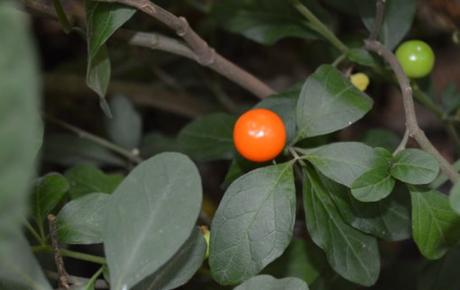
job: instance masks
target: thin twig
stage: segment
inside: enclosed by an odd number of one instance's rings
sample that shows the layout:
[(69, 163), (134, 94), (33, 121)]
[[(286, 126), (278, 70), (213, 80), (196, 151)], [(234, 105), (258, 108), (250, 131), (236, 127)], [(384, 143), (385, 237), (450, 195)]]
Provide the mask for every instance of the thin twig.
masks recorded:
[(99, 145), (115, 152), (133, 162), (137, 164), (142, 162), (142, 158), (132, 152), (105, 139), (88, 132), (84, 130), (74, 126), (66, 122), (50, 116), (45, 114), (45, 119), (55, 124), (76, 134), (81, 138), (91, 141)]
[[(133, 7), (145, 13), (161, 22), (176, 32), (178, 36), (182, 38), (194, 54), (193, 59), (197, 61), (200, 65), (206, 66), (217, 72), (237, 84), (251, 92), (259, 98), (263, 98), (275, 94), (274, 90), (253, 75), (236, 65), (217, 53), (192, 29), (184, 17), (178, 17), (166, 10), (148, 0), (97, 0), (101, 2), (117, 3)], [(146, 35), (143, 35), (144, 39)]]
[[(71, 275), (69, 275), (69, 280), (73, 285), (78, 286), (82, 286), (86, 284), (90, 279), (82, 277)], [(101, 279), (97, 279), (94, 285), (96, 289), (109, 289), (109, 286), (105, 280)], [(57, 280), (60, 278), (59, 277), (58, 273), (50, 271), (46, 271), (45, 273), (47, 277), (51, 279)]]
[(381, 30), (384, 21), (385, 11), (385, 4), (386, 0), (376, 0), (376, 15), (369, 39), (370, 40), (377, 40)]
[(399, 145), (395, 150), (393, 153), (394, 156), (398, 154), (400, 152), (405, 149), (409, 139), (409, 131), (406, 127), (404, 134), (404, 135)]
[[(93, 263), (102, 265), (106, 264), (106, 261), (104, 257), (97, 256), (79, 252), (69, 250), (65, 249), (60, 249), (59, 252), (61, 256), (67, 257), (79, 260)], [(31, 250), (35, 253), (41, 252), (52, 253), (54, 252), (53, 248), (47, 245), (41, 245), (37, 246), (33, 246)]]
[(56, 14), (64, 32), (68, 34), (69, 33), (72, 31), (72, 25), (66, 14), (66, 13), (60, 1), (61, 0), (54, 0), (52, 1), (56, 12)]
[(377, 41), (369, 41), (365, 41), (365, 47), (369, 50), (374, 52), (383, 57), (389, 64), (395, 74), (401, 89), (406, 120), (406, 129), (408, 130), (409, 136), (415, 139), (422, 149), (431, 154), (436, 158), (440, 165), (441, 170), (446, 174), (453, 183), (455, 183), (460, 180), (460, 176), (451, 165), (432, 144), (423, 131), (419, 126), (417, 121), (412, 91), (408, 77), (405, 74), (401, 66), (393, 53)]
[(54, 250), (54, 257), (55, 263), (57, 267), (59, 277), (58, 278), (58, 283), (60, 288), (70, 289), (69, 276), (65, 269), (63, 259), (61, 255), (57, 236), (56, 219), (55, 215), (49, 214), (48, 217), (50, 237), (53, 250)]

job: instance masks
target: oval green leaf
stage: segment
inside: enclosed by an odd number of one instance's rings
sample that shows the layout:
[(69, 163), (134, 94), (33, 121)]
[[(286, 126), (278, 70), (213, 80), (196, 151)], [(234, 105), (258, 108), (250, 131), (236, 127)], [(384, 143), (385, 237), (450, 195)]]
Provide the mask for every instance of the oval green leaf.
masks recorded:
[(400, 152), (394, 157), (394, 161), (391, 170), (391, 175), (395, 178), (403, 182), (416, 185), (421, 184), (427, 184), (435, 179), (439, 172), (439, 165), (436, 159), (430, 154), (418, 149), (407, 149)]
[(300, 279), (291, 277), (288, 278), (278, 279), (268, 275), (260, 275), (252, 278), (248, 280), (234, 289), (235, 290), (253, 290), (257, 289), (270, 290), (309, 290), (308, 286), (305, 282)]

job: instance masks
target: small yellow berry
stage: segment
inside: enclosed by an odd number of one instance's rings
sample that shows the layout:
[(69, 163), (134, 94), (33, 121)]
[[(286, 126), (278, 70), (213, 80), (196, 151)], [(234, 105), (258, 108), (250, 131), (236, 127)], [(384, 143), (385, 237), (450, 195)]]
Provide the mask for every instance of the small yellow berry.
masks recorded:
[(357, 88), (361, 91), (365, 91), (367, 88), (370, 82), (368, 77), (366, 74), (362, 73), (356, 73), (352, 75), (351, 74), (350, 79), (351, 83)]

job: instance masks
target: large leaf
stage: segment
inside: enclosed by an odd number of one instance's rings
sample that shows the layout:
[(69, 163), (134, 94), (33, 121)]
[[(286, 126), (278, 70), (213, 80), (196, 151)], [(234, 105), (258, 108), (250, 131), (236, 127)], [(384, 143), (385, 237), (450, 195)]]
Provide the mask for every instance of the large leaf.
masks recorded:
[(271, 276), (267, 275), (260, 275), (252, 278), (248, 280), (234, 289), (235, 290), (253, 290), (257, 289), (270, 290), (309, 290), (308, 286), (305, 282), (300, 279), (296, 278), (292, 278), (276, 279)]
[(353, 196), (358, 200), (364, 202), (376, 202), (388, 196), (392, 191), (396, 182), (390, 174), (390, 167), (392, 164), (392, 154), (384, 148), (376, 148), (375, 150), (376, 156), (375, 165), (369, 170), (355, 180), (352, 184), (351, 191)]
[(446, 253), (448, 249), (456, 244), (460, 241), (460, 216), (455, 213), (451, 208), (447, 196), (435, 190), (424, 191), (413, 188), (411, 189), (412, 211), (412, 223), (413, 237), (421, 253), (428, 259), (436, 259), (440, 258)]
[[(314, 39), (318, 38), (318, 34), (311, 28), (306, 20), (294, 9), (289, 1), (281, 0), (266, 1), (262, 0), (222, 0), (216, 3), (213, 13), (216, 21), (226, 29), (235, 33), (239, 33), (252, 40), (265, 45), (271, 45), (284, 38), (289, 37), (297, 37), (307, 39)], [(307, 0), (302, 0), (302, 2), (317, 13), (320, 18), (324, 19), (328, 18), (327, 14), (318, 5), (315, 1)]]
[(59, 240), (60, 242), (68, 244), (89, 244), (102, 243), (102, 235), (104, 220), (106, 213), (106, 205), (109, 200), (110, 195), (103, 193), (92, 193), (69, 202), (62, 208), (57, 217), (57, 229)]
[(311, 237), (316, 244), (325, 251), (329, 263), (334, 270), (343, 277), (351, 281), (366, 286), (374, 285), (379, 275), (380, 267), (380, 261), (378, 248), (376, 239), (361, 232), (348, 225), (342, 218), (335, 205), (330, 193), (323, 183), (318, 174), (312, 169), (307, 169), (307, 179), (304, 184), (304, 204), (307, 227)]
[(69, 193), (72, 198), (77, 198), (90, 193), (100, 192), (101, 193), (112, 193), (116, 188), (123, 180), (123, 175), (114, 174), (110, 175), (103, 172), (97, 168), (91, 165), (78, 165), (66, 171), (65, 175), (70, 184), (70, 188)]
[(401, 181), (411, 184), (427, 184), (434, 180), (438, 174), (439, 170), (439, 165), (436, 159), (430, 154), (418, 149), (407, 149), (398, 153), (395, 157), (391, 169), (391, 173), (393, 177)]
[(44, 160), (51, 163), (67, 166), (72, 166), (76, 164), (85, 163), (125, 167), (126, 163), (123, 159), (97, 144), (88, 140), (80, 138), (76, 136), (68, 134), (50, 134), (45, 138), (44, 147)]
[(111, 287), (115, 290), (129, 289), (136, 284), (159, 269), (175, 254), (190, 235), (200, 212), (202, 196), (201, 180), (196, 166), (184, 155), (177, 153), (163, 153), (144, 161), (133, 170), (113, 193), (107, 206), (106, 222), (103, 232), (103, 239), (110, 273)]
[(460, 182), (457, 182), (452, 188), (450, 192), (449, 198), (450, 204), (453, 210), (459, 214), (460, 214)]
[[(385, 46), (390, 50), (394, 49), (399, 42), (403, 39), (410, 29), (415, 15), (416, 5), (416, 0), (386, 0), (385, 9), (385, 16), (380, 35), (380, 39)], [(356, 4), (356, 7), (360, 12), (362, 20), (369, 31), (372, 30), (376, 11), (375, 1), (361, 0), (354, 0)]]
[(178, 141), (183, 151), (194, 159), (201, 161), (208, 161), (220, 159), (228, 159), (232, 158), (234, 149), (233, 144), (233, 129), (236, 119), (235, 117), (224, 113), (216, 113), (198, 119), (182, 129), (178, 137)]
[(33, 195), (32, 202), (32, 209), (34, 217), (39, 224), (43, 223), (47, 216), (57, 205), (64, 197), (70, 187), (67, 179), (63, 176), (57, 173), (51, 173), (47, 175), (42, 177), (37, 181)]
[(142, 121), (141, 117), (130, 100), (124, 96), (118, 95), (110, 98), (110, 105), (113, 116), (111, 119), (106, 119), (107, 130), (111, 139), (117, 144), (131, 150), (138, 147), (140, 143), (142, 135)]
[(328, 188), (340, 213), (346, 222), (355, 228), (364, 232), (388, 241), (397, 241), (407, 239), (411, 236), (410, 207), (410, 198), (409, 194), (403, 187), (397, 188), (393, 194), (388, 197), (377, 202), (361, 202), (355, 199), (345, 187), (330, 182), (324, 183)]
[[(112, 34), (127, 21), (132, 17), (136, 10), (132, 8), (112, 3), (103, 3), (91, 0), (86, 0), (85, 3), (86, 10), (88, 54), (87, 77), (87, 85), (99, 95), (103, 99), (105, 96), (110, 79), (110, 62), (105, 44)], [(108, 107), (106, 103), (102, 100), (103, 109)]]
[(345, 128), (363, 117), (372, 107), (373, 102), (372, 99), (352, 85), (337, 69), (329, 65), (322, 65), (308, 78), (303, 87), (297, 105), (297, 139), (327, 134)]
[(154, 274), (135, 286), (134, 290), (167, 290), (174, 289), (184, 284), (191, 279), (191, 278), (202, 265), (207, 247), (206, 242), (199, 230), (200, 229), (196, 229), (185, 243), (173, 257), (159, 270)]
[(210, 255), (209, 259), (212, 275), (217, 282), (227, 285), (240, 283), (260, 272), (264, 267), (282, 254), (290, 242), (294, 225), (296, 208), (295, 191), (292, 162), (275, 165), (254, 170), (242, 176), (233, 182), (227, 190), (215, 214), (211, 228)]
[[(42, 272), (40, 266), (36, 260), (26, 239), (20, 232), (12, 231), (6, 233), (4, 231), (0, 237), (0, 289), (5, 290), (27, 290), (31, 289), (36, 290), (50, 290), (52, 289)], [(0, 15), (7, 10), (3, 8), (4, 4), (0, 4)], [(13, 16), (15, 11), (10, 11)]]
[(321, 173), (335, 181), (350, 187), (355, 180), (364, 173), (372, 168), (376, 162), (376, 154), (372, 148), (362, 143), (354, 142), (338, 142), (311, 149), (305, 149), (301, 151), (305, 158), (313, 164)]

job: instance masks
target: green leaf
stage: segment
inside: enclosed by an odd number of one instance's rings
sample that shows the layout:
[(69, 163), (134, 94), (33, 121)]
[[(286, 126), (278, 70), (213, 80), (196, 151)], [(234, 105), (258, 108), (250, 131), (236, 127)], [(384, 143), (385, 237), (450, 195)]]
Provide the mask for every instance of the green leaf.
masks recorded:
[(142, 156), (146, 158), (150, 157), (156, 154), (166, 152), (180, 152), (179, 147), (180, 147), (175, 138), (170, 137), (166, 136), (159, 132), (151, 132), (145, 135), (141, 143), (140, 150)]
[(262, 273), (267, 274), (277, 277), (295, 277), (303, 280), (308, 284), (312, 283), (316, 279), (317, 279), (324, 269), (327, 267), (325, 258), (322, 252), (311, 240), (293, 239), (293, 240), (282, 256), (269, 265)]
[(364, 143), (372, 147), (381, 147), (386, 149), (390, 151), (394, 151), (400, 143), (400, 137), (393, 132), (385, 129), (369, 129), (364, 135), (361, 140)]
[(295, 220), (296, 204), (294, 180), (292, 162), (260, 168), (252, 171), (242, 176), (233, 182), (227, 190), (215, 214), (211, 227), (212, 231), (210, 245), (210, 254), (209, 261), (213, 278), (219, 283), (225, 285), (236, 284), (245, 280), (260, 272), (265, 266), (281, 255), (290, 243)]
[[(385, 9), (385, 15), (380, 34), (380, 40), (388, 49), (393, 50), (399, 42), (403, 39), (410, 29), (415, 15), (416, 7), (416, 0), (386, 0)], [(355, 0), (356, 6), (360, 13), (362, 20), (369, 31), (372, 31), (374, 20), (376, 13), (376, 6), (375, 1), (361, 0)]]
[(97, 168), (91, 165), (78, 165), (66, 171), (65, 175), (69, 182), (70, 186), (69, 195), (74, 199), (85, 195), (91, 193), (99, 192), (100, 193), (112, 193), (116, 188), (123, 180), (123, 175), (114, 174), (110, 175), (103, 172)]
[(344, 77), (342, 73), (335, 68), (329, 65), (322, 65), (308, 78), (303, 87), (297, 105), (297, 117), (298, 139), (326, 134), (340, 130), (350, 125), (363, 117), (372, 107), (373, 103), (372, 99), (352, 85), (349, 80)]
[(377, 60), (375, 59), (373, 55), (366, 50), (362, 48), (353, 48), (349, 50), (348, 50), (346, 54), (348, 59), (351, 61), (360, 65), (367, 66), (372, 68), (376, 68), (379, 64)]
[(21, 12), (17, 5), (16, 1), (0, 1), (0, 35), (2, 44), (0, 46), (0, 240), (3, 235), (1, 230), (8, 229), (16, 229), (27, 215), (27, 208), (28, 194), (35, 169), (34, 161), (41, 142), (42, 125), (39, 120), (40, 84), (38, 68), (31, 34), (29, 30), (29, 19), (25, 13)]
[(44, 149), (44, 160), (51, 163), (66, 166), (72, 166), (81, 163), (89, 163), (97, 165), (108, 165), (122, 167), (126, 167), (126, 162), (121, 158), (105, 148), (93, 142), (68, 134), (49, 134), (45, 140)]
[[(265, 45), (272, 45), (282, 39), (289, 37), (295, 37), (307, 39), (317, 39), (319, 35), (312, 29), (308, 23), (292, 6), (289, 1), (281, 0), (276, 0), (268, 2), (263, 0), (223, 0), (216, 3), (213, 12), (215, 21), (231, 32), (241, 34), (249, 39)], [(329, 17), (325, 11), (314, 1), (308, 0), (302, 0), (303, 4), (311, 8), (318, 17), (329, 22)]]
[(42, 177), (37, 181), (35, 185), (35, 189), (33, 195), (33, 204), (32, 208), (33, 214), (37, 222), (41, 223), (45, 220), (47, 216), (57, 205), (62, 199), (68, 191), (70, 187), (69, 183), (65, 177), (58, 173), (51, 173)]
[(439, 172), (439, 165), (436, 159), (430, 154), (418, 149), (407, 149), (400, 152), (394, 157), (394, 161), (391, 170), (391, 175), (395, 178), (403, 182), (411, 184), (425, 184), (429, 183), (435, 179)]
[(345, 223), (338, 211), (331, 196), (316, 172), (312, 169), (306, 169), (307, 179), (304, 184), (304, 205), (307, 228), (313, 241), (321, 248), (325, 251), (329, 263), (334, 270), (343, 277), (351, 281), (366, 286), (374, 285), (379, 275), (380, 269), (380, 261), (377, 243), (375, 238), (364, 234)]
[(296, 102), (297, 102), (296, 98), (278, 96), (276, 95), (265, 99), (258, 103), (255, 107), (258, 108), (263, 108), (268, 109), (278, 114), (282, 119), (284, 123), (286, 129), (287, 135), (287, 142), (291, 141), (295, 137), (296, 133), (295, 112), (296, 114)]
[(233, 142), (233, 128), (236, 121), (236, 117), (223, 113), (215, 113), (198, 119), (189, 124), (180, 131), (178, 138), (178, 142), (185, 153), (194, 159), (200, 161), (209, 161), (223, 159), (231, 159), (234, 151)]
[(328, 188), (340, 213), (345, 221), (353, 227), (361, 231), (388, 241), (398, 241), (410, 238), (411, 232), (410, 209), (410, 202), (409, 193), (401, 190), (401, 187), (397, 187), (394, 193), (388, 197), (377, 202), (370, 203), (366, 202), (361, 202), (353, 198), (349, 191), (344, 187), (330, 181), (325, 184)]
[(447, 251), (451, 247), (458, 243), (460, 239), (460, 216), (455, 213), (451, 208), (447, 196), (435, 190), (423, 191), (413, 188), (411, 190), (412, 212), (412, 223), (413, 237), (421, 253), (428, 259), (437, 259), (442, 257)]
[(384, 148), (376, 148), (376, 159), (375, 161), (377, 165), (364, 173), (352, 183), (351, 190), (352, 195), (358, 200), (364, 202), (375, 202), (385, 198), (391, 193), (395, 185), (395, 181), (390, 173), (390, 168), (392, 161), (392, 154)]
[(308, 286), (305, 282), (300, 279), (296, 278), (292, 278), (276, 279), (271, 276), (267, 275), (260, 275), (252, 278), (248, 280), (234, 289), (235, 290), (253, 290), (257, 289), (270, 290), (309, 290)]
[(117, 144), (131, 150), (138, 147), (140, 143), (142, 135), (142, 121), (141, 117), (130, 100), (126, 97), (119, 95), (110, 98), (110, 106), (113, 113), (113, 118), (109, 119), (106, 119), (106, 127), (111, 140), (112, 140)]
[[(52, 290), (52, 289), (42, 272), (39, 265), (34, 256), (31, 250), (31, 248), (23, 234), (17, 231), (12, 231), (10, 232), (2, 232), (0, 239), (0, 286), (2, 290), (27, 290), (31, 289), (36, 290)], [(0, 3), (0, 15), (4, 16), (3, 13), (9, 11), (11, 15), (15, 15), (15, 10), (9, 10), (5, 8), (4, 3)]]
[(207, 247), (206, 242), (198, 229), (193, 231), (191, 236), (172, 258), (157, 272), (134, 287), (134, 290), (168, 290), (177, 288), (188, 282), (201, 266), (203, 262)]
[(72, 287), (71, 290), (95, 290), (95, 286), (97, 279), (102, 273), (104, 269), (104, 267), (103, 267), (93, 275), (85, 284), (85, 285), (78, 287)]
[(460, 214), (460, 182), (457, 182), (452, 188), (450, 192), (449, 197), (450, 204), (452, 208), (456, 213)]
[(458, 275), (458, 267), (460, 259), (460, 248), (456, 248), (451, 250), (440, 260), (434, 261), (429, 264), (425, 266), (421, 273), (419, 273), (417, 282), (418, 286), (417, 290), (428, 290), (451, 289), (460, 289), (460, 275)]
[(122, 290), (130, 288), (158, 270), (175, 254), (191, 234), (200, 211), (202, 199), (201, 180), (196, 166), (184, 155), (177, 153), (162, 153), (143, 162), (139, 165), (125, 178), (112, 195), (106, 209), (106, 220), (103, 232), (103, 238), (107, 260), (110, 272), (110, 283), (113, 290)]
[(454, 83), (449, 83), (443, 91), (442, 94), (442, 106), (445, 112), (449, 114), (451, 114), (455, 112), (460, 106), (460, 89), (459, 91)]
[(360, 176), (373, 167), (376, 161), (374, 149), (362, 143), (354, 142), (337, 142), (311, 149), (300, 149), (299, 151), (304, 155), (303, 157), (312, 163), (321, 173), (335, 181), (350, 187), (353, 182)]
[[(87, 28), (88, 58), (87, 73), (87, 85), (99, 95), (102, 100), (105, 96), (110, 78), (110, 62), (105, 44), (112, 34), (134, 15), (136, 10), (132, 8), (112, 3), (103, 3), (90, 0), (85, 0)], [(106, 106), (105, 101), (102, 101), (104, 106)]]
[(92, 193), (68, 202), (60, 211), (57, 217), (57, 231), (60, 242), (68, 244), (91, 244), (102, 243), (102, 234), (104, 221), (106, 213), (106, 204), (108, 203), (110, 195), (103, 193)]

